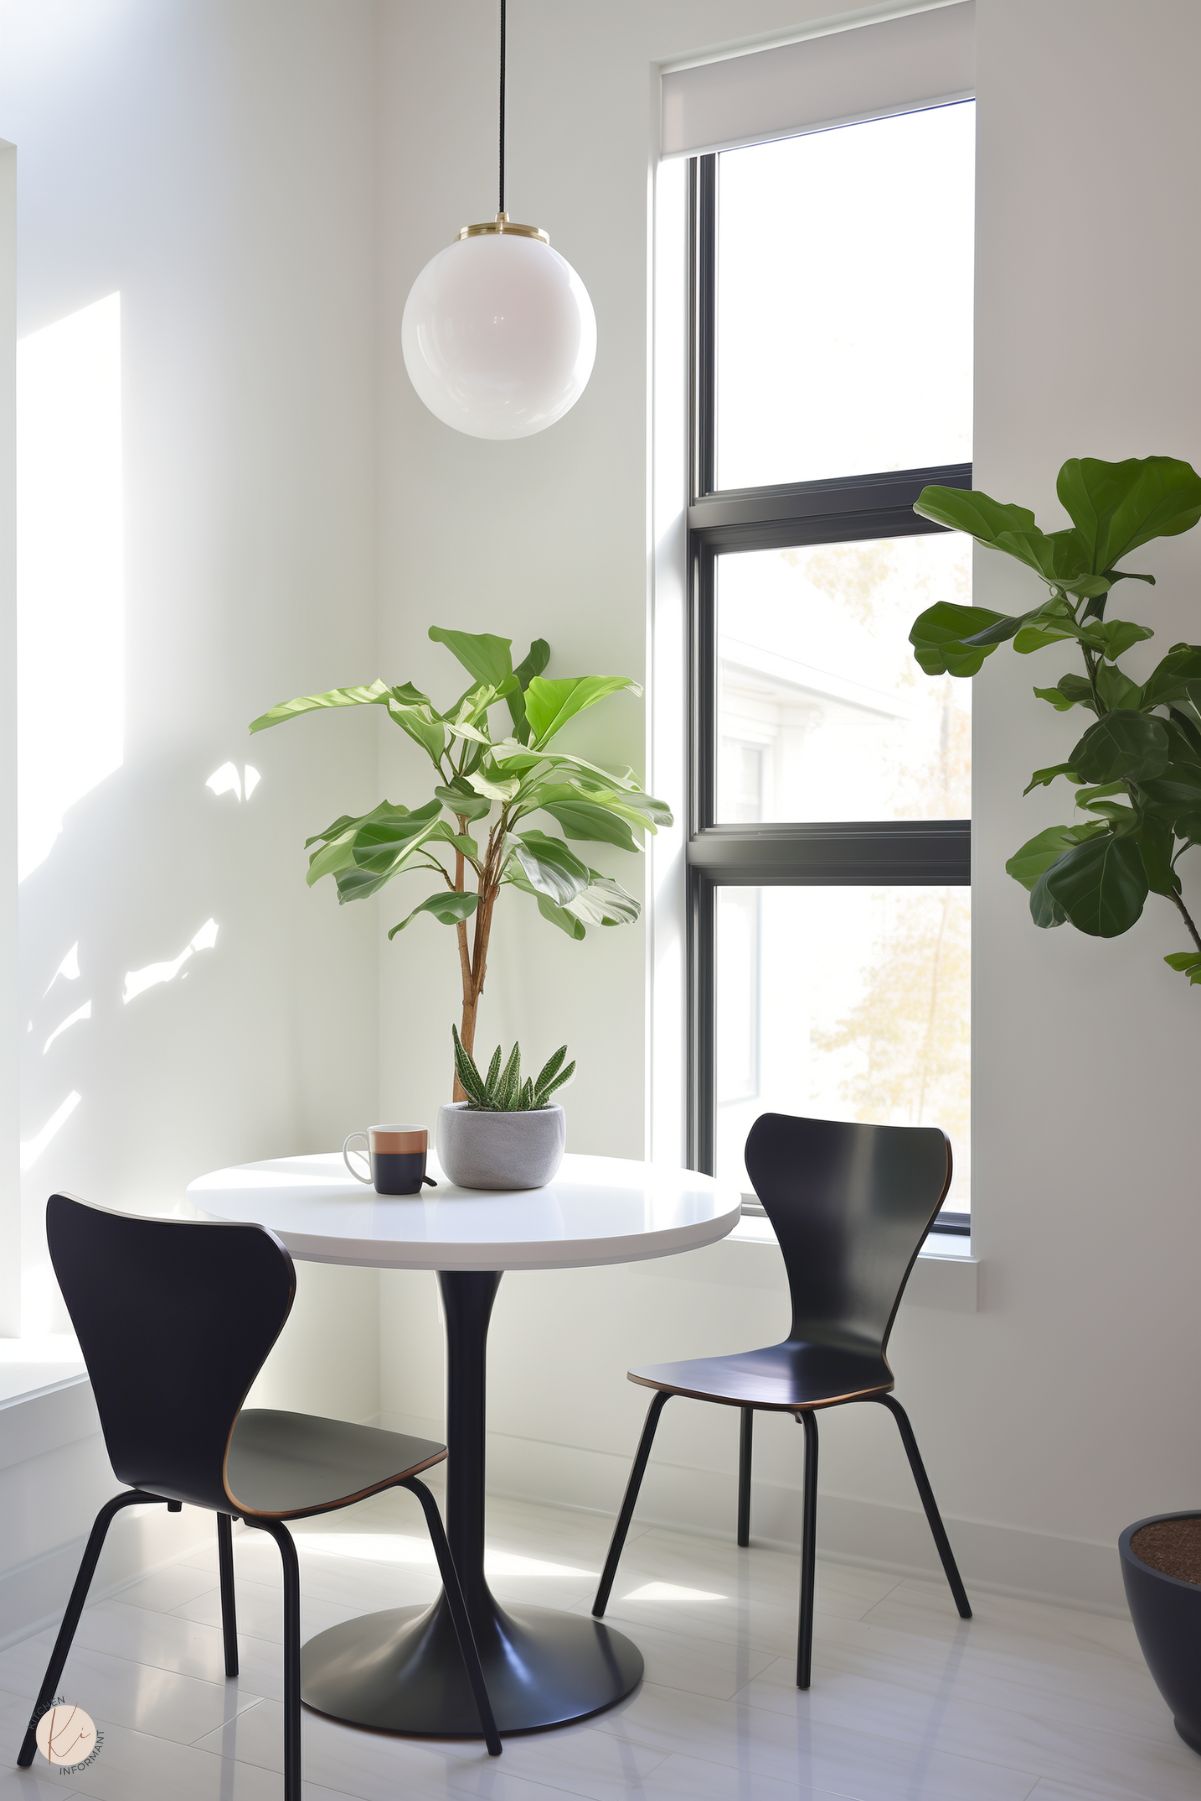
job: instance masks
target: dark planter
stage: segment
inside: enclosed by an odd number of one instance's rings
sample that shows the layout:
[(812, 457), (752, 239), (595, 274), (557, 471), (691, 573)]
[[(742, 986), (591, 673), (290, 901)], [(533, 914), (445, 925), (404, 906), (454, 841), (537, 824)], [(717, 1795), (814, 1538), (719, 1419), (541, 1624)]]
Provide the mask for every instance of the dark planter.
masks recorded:
[(1201, 1755), (1201, 1585), (1170, 1576), (1145, 1563), (1130, 1547), (1141, 1529), (1163, 1520), (1200, 1518), (1195, 1510), (1151, 1517), (1128, 1527), (1121, 1535), (1119, 1549), (1127, 1600), (1142, 1653), (1175, 1722), (1178, 1734), (1190, 1748)]

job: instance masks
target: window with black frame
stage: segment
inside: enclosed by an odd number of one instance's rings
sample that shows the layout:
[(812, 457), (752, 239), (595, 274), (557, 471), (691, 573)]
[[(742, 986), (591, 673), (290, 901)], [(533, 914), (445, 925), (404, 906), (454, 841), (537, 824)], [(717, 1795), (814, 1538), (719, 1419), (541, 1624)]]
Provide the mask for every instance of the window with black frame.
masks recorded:
[(739, 1182), (750, 1197), (741, 1150), (754, 1117), (769, 1110), (857, 1120), (941, 1124), (954, 1143), (955, 1176), (941, 1228), (966, 1232), (969, 1218), (970, 683), (923, 675), (907, 643), (911, 620), (932, 601), (970, 599), (969, 545), (916, 517), (912, 504), (926, 482), (970, 486), (974, 104), (967, 100), (695, 158), (692, 167), (692, 495), (690, 511), (689, 1138), (693, 1164)]

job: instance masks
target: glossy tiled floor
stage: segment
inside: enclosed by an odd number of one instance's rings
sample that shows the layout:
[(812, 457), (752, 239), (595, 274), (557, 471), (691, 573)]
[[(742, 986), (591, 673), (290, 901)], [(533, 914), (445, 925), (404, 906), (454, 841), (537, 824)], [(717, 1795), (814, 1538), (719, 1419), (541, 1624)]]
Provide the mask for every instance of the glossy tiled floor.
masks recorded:
[[(579, 1727), (509, 1741), (498, 1763), (473, 1746), (407, 1742), (346, 1729), (305, 1714), (306, 1801), (423, 1801), (460, 1796), (485, 1801), (552, 1801), (555, 1795), (647, 1801), (1090, 1801), (1198, 1801), (1201, 1764), (1178, 1740), (1143, 1668), (1126, 1620), (979, 1593), (975, 1621), (960, 1623), (941, 1584), (827, 1562), (819, 1567), (814, 1687), (802, 1697), (792, 1685), (796, 1563), (787, 1555), (657, 1529), (633, 1531), (609, 1613), (644, 1649), (647, 1681), (624, 1705)], [(242, 1676), (224, 1682), (214, 1551), (157, 1571), (86, 1612), (62, 1689), (95, 1717), (105, 1736), (97, 1761), (73, 1778), (0, 1768), (0, 1801), (90, 1796), (93, 1801), (275, 1801), (280, 1794), (280, 1597), (274, 1547), (264, 1535), (237, 1533)], [(436, 1578), (412, 1501), (391, 1495), (299, 1530), (308, 1632), (367, 1609), (417, 1600), (434, 1592)], [(587, 1515), (498, 1500), (490, 1515), (493, 1584), (501, 1595), (587, 1611), (609, 1524)], [(14, 1754), (50, 1641), (45, 1633), (0, 1652), (0, 1736)]]

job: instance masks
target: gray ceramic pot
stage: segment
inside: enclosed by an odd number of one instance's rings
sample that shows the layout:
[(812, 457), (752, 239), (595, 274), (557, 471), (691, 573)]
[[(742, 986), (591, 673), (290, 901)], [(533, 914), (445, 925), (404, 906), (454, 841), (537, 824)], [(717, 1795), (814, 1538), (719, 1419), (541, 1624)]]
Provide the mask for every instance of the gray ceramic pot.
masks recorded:
[(472, 1111), (464, 1101), (441, 1106), (436, 1131), (438, 1157), (445, 1175), (457, 1186), (482, 1189), (509, 1190), (537, 1188), (546, 1185), (556, 1174), (564, 1153), (566, 1132), (564, 1108), (556, 1104), (525, 1112)]

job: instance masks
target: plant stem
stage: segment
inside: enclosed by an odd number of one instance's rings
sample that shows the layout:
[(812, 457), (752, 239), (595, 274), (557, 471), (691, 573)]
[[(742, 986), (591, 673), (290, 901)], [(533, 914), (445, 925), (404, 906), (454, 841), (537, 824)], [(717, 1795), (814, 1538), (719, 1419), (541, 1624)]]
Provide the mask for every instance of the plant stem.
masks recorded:
[(1198, 951), (1201, 952), (1201, 934), (1198, 929), (1186, 906), (1182, 896), (1178, 893), (1172, 893), (1169, 897), (1178, 910), (1193, 941)]

